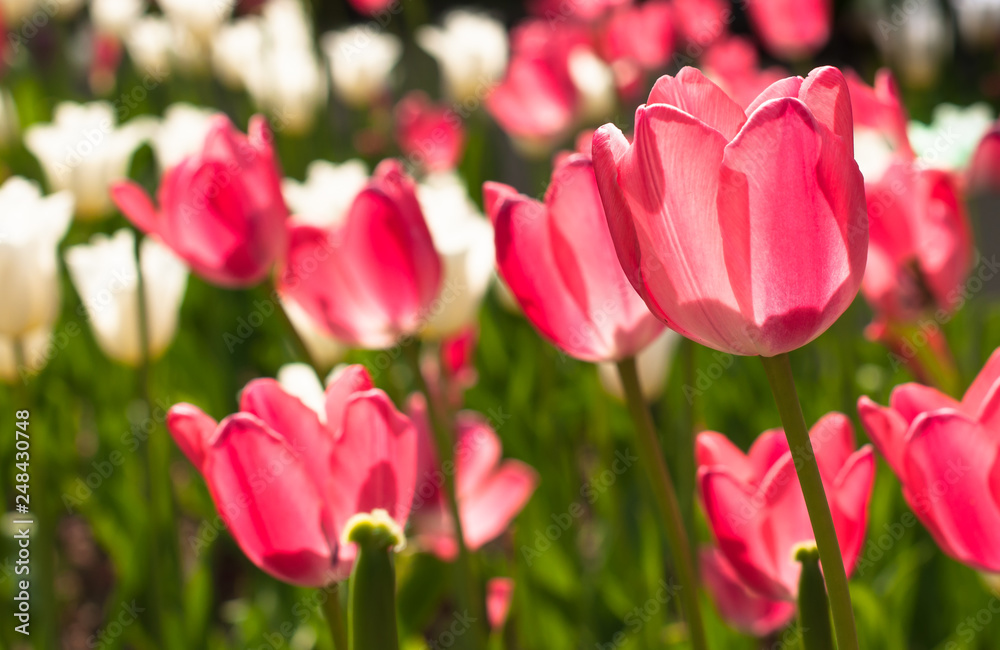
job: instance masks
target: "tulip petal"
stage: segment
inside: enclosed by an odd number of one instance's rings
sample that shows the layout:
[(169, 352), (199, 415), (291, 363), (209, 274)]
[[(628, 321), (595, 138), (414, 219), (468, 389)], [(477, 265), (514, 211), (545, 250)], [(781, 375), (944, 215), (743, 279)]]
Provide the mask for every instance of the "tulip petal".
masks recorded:
[(159, 227), (157, 211), (148, 194), (136, 182), (126, 180), (114, 184), (111, 189), (112, 198), (120, 211), (138, 228), (146, 234), (157, 234)]
[(460, 501), (466, 494), (474, 492), (486, 483), (496, 468), (502, 456), (502, 449), (500, 439), (482, 416), (473, 412), (461, 412), (457, 417), (458, 436), (455, 446), (456, 480), (456, 496)]
[(858, 558), (865, 540), (868, 515), (868, 507), (874, 482), (876, 464), (873, 451), (870, 446), (865, 446), (855, 452), (846, 460), (840, 473), (826, 490), (831, 504), (831, 511), (845, 568), (851, 573)]
[(902, 476), (905, 467), (903, 463), (904, 445), (909, 423), (894, 409), (880, 406), (866, 396), (862, 396), (858, 402), (858, 411), (860, 419), (869, 437), (893, 470), (898, 476)]
[(168, 411), (166, 419), (166, 425), (168, 430), (185, 455), (198, 470), (202, 471), (205, 454), (205, 447), (215, 432), (218, 425), (216, 421), (196, 406), (185, 403), (180, 403), (171, 407)]
[(827, 329), (851, 303), (860, 285), (867, 255), (867, 215), (862, 174), (844, 146), (824, 134), (806, 106), (795, 98), (771, 100), (756, 111), (735, 140), (726, 147), (721, 174), (718, 208), (726, 265), (736, 299), (750, 327), (756, 353), (769, 357), (801, 347)]
[(685, 112), (721, 134), (727, 141), (734, 139), (746, 120), (746, 115), (739, 105), (712, 81), (696, 68), (684, 67), (673, 77), (666, 75), (659, 78), (650, 93), (646, 104), (667, 104)]
[(964, 395), (961, 402), (961, 410), (969, 415), (977, 415), (988, 394), (992, 391), (1000, 379), (1000, 347), (993, 352)]
[(831, 66), (824, 66), (813, 70), (803, 82), (798, 96), (806, 105), (816, 120), (840, 138), (841, 143), (847, 150), (849, 156), (854, 157), (853, 139), (854, 131), (851, 98), (846, 79), (839, 69)]
[(534, 469), (519, 461), (509, 460), (502, 463), (498, 469), (472, 493), (463, 494), (459, 507), (465, 541), (470, 549), (477, 549), (498, 536), (509, 527), (511, 522), (529, 500), (538, 482), (538, 476)]
[(767, 473), (769, 469), (777, 463), (779, 459), (789, 451), (787, 439), (783, 429), (773, 429), (764, 432), (755, 440), (749, 451), (749, 456), (755, 477), (754, 482), (759, 483)]
[(761, 105), (770, 100), (779, 98), (790, 97), (794, 98), (799, 97), (804, 80), (800, 77), (796, 76), (782, 78), (776, 81), (771, 84), (761, 92), (751, 104), (747, 107), (745, 112), (747, 116), (752, 115)]
[(916, 504), (918, 514), (933, 521), (933, 526), (942, 537), (939, 541), (946, 552), (960, 561), (982, 570), (995, 572), (1000, 571), (1000, 506), (994, 498), (983, 498), (998, 456), (998, 441), (994, 435), (958, 411), (940, 411), (919, 417), (914, 423), (905, 454), (907, 485)]
[(934, 388), (913, 382), (896, 386), (892, 391), (889, 400), (890, 407), (898, 413), (909, 425), (922, 413), (942, 409), (959, 409), (959, 404), (954, 399)]
[(833, 483), (844, 465), (855, 450), (853, 427), (849, 419), (841, 413), (829, 413), (819, 420), (812, 428), (809, 433), (811, 441), (822, 477), (826, 482)]
[(756, 483), (759, 478), (756, 474), (746, 455), (723, 434), (711, 431), (704, 431), (697, 434), (695, 442), (695, 455), (697, 467), (709, 467), (720, 466), (724, 467), (737, 479), (750, 485)]
[(359, 364), (353, 364), (340, 369), (327, 386), (324, 399), (325, 403), (326, 420), (334, 435), (334, 439), (338, 438), (342, 430), (344, 409), (350, 397), (356, 393), (363, 392), (373, 389), (374, 385), (366, 368)]
[(251, 415), (241, 413), (225, 418), (205, 454), (204, 475), (220, 515), (235, 539), (254, 564), (281, 580), (304, 586), (321, 586), (328, 581), (332, 564), (332, 552), (323, 523), (327, 515), (321, 498), (299, 455), (262, 421)]
[(793, 602), (768, 599), (748, 589), (742, 582), (723, 554), (716, 549), (702, 548), (699, 554), (702, 578), (720, 613), (727, 622), (738, 630), (759, 637), (765, 637), (787, 625), (793, 618), (796, 610)]

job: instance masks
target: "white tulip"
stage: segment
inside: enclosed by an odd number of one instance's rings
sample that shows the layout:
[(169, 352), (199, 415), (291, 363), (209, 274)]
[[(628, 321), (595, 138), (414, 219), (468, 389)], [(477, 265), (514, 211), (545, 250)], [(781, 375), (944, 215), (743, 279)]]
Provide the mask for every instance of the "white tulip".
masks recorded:
[(113, 207), (109, 192), (110, 187), (113, 183), (126, 177), (131, 157), (140, 144), (150, 136), (155, 126), (155, 118), (143, 116), (136, 118), (121, 126), (115, 126), (115, 110), (110, 103), (101, 101), (84, 104), (64, 102), (57, 105), (52, 124), (31, 125), (25, 132), (25, 145), (40, 162), (52, 190), (68, 190), (75, 196), (77, 216), (83, 219), (94, 219), (109, 215)]
[(329, 227), (342, 223), (355, 198), (368, 181), (369, 176), (366, 164), (358, 159), (352, 159), (339, 164), (321, 160), (312, 161), (307, 168), (306, 179), (303, 183), (290, 178), (285, 178), (282, 185), (282, 192), (296, 222), (322, 227)]
[(908, 126), (908, 136), (912, 146), (922, 165), (932, 168), (954, 171), (964, 169), (983, 135), (993, 126), (995, 117), (989, 105), (983, 101), (967, 107), (961, 107), (946, 103), (936, 106), (933, 111), (931, 124), (927, 125), (916, 121), (911, 121)]
[(304, 404), (316, 412), (321, 422), (326, 422), (325, 395), (324, 385), (332, 383), (344, 368), (343, 366), (334, 367), (322, 382), (319, 377), (310, 365), (303, 363), (289, 363), (280, 367), (277, 373), (276, 378), (285, 392), (299, 399)]
[(454, 10), (443, 18), (443, 27), (423, 26), (417, 29), (415, 38), (418, 45), (436, 59), (441, 70), (445, 91), (452, 99), (460, 102), (473, 99), (482, 100), (489, 90), (503, 75), (508, 63), (509, 49), (506, 29), (500, 21), (481, 13), (467, 10)]
[(950, 21), (937, 0), (923, 0), (913, 3), (914, 7), (898, 25), (886, 14), (873, 25), (875, 41), (900, 72), (906, 83), (917, 86), (928, 86), (936, 79), (942, 60), (952, 54), (954, 46)]
[(236, 0), (159, 0), (159, 4), (164, 14), (171, 22), (183, 27), (196, 39), (204, 43), (211, 43), (222, 24), (226, 22), (233, 10)]
[(455, 333), (476, 320), (480, 306), (494, 274), (495, 264), (493, 228), (480, 213), (469, 197), (463, 181), (453, 172), (429, 175), (417, 188), (418, 199), (435, 246), (444, 263), (444, 270), (441, 294), (422, 334), (429, 338), (442, 338)]
[[(135, 249), (135, 235), (130, 229), (121, 229), (111, 237), (101, 234), (95, 235), (89, 244), (73, 246), (66, 251), (65, 258), (71, 279), (85, 307), (95, 339), (108, 357), (129, 365), (138, 365), (142, 359), (139, 306), (139, 282)], [(149, 338), (148, 345), (150, 357), (155, 358), (166, 349), (176, 333), (180, 307), (187, 283), (188, 269), (166, 246), (151, 238), (145, 238), (140, 245), (138, 266), (141, 266)]]
[(301, 307), (293, 301), (287, 299), (282, 301), (282, 306), (287, 316), (314, 363), (322, 367), (331, 367), (343, 359), (348, 349), (343, 343), (317, 326), (310, 315)]
[(957, 14), (959, 32), (965, 41), (974, 46), (984, 48), (994, 46), (1000, 35), (1000, 0), (951, 0)]
[[(667, 381), (676, 348), (682, 337), (673, 330), (665, 329), (665, 331), (636, 356), (637, 371), (644, 398), (650, 403), (661, 397)], [(598, 363), (599, 378), (605, 392), (624, 402), (625, 397), (616, 364), (609, 362)]]
[(589, 47), (577, 47), (571, 51), (568, 61), (569, 75), (580, 97), (582, 119), (590, 121), (601, 121), (613, 115), (617, 101), (617, 94), (613, 70), (599, 58)]
[(51, 327), (57, 318), (60, 300), (57, 253), (56, 248), (68, 229), (73, 214), (73, 198), (68, 192), (62, 192), (44, 197), (35, 183), (20, 177), (11, 177), (0, 186), (0, 279), (0, 305), (0, 337), (22, 337), (40, 329)]
[(329, 62), (334, 91), (348, 105), (361, 108), (369, 104), (385, 91), (389, 84), (390, 73), (402, 55), (402, 44), (396, 36), (375, 31), (366, 26), (355, 26), (343, 30), (325, 33), (322, 38), (321, 46)]
[(98, 31), (114, 35), (120, 38), (125, 38), (133, 24), (142, 16), (146, 8), (145, 0), (91, 0), (89, 10), (92, 23)]
[[(16, 351), (14, 338), (0, 335), (0, 381), (11, 383), (19, 379), (25, 380), (37, 373), (46, 365), (50, 352), (50, 340), (52, 333), (50, 326), (45, 326), (27, 333), (17, 339), (17, 343), (21, 346), (20, 352)], [(23, 356), (19, 359), (19, 354)]]
[(185, 103), (176, 103), (167, 107), (164, 114), (151, 138), (151, 143), (160, 169), (164, 171), (176, 165), (186, 157), (199, 152), (203, 146), (210, 126), (211, 118), (219, 113), (215, 109), (204, 108)]
[(172, 63), (175, 56), (175, 30), (169, 22), (160, 16), (146, 15), (131, 23), (125, 32), (124, 43), (136, 67), (145, 72), (158, 81), (168, 77), (172, 67)]
[(255, 61), (263, 47), (264, 37), (262, 19), (257, 16), (248, 16), (223, 25), (220, 29), (213, 43), (211, 56), (213, 69), (217, 77), (227, 86), (234, 90), (243, 90), (246, 86), (245, 81), (247, 62)]

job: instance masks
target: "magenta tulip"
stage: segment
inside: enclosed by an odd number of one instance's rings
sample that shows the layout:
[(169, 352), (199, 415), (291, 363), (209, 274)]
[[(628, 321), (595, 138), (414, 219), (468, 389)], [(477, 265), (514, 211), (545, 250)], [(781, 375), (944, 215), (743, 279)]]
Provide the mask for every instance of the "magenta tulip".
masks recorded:
[(420, 91), (414, 91), (402, 99), (395, 108), (396, 130), (396, 139), (402, 152), (406, 155), (408, 159), (428, 171), (446, 171), (454, 168), (462, 157), (465, 140), (465, 131), (459, 114), (445, 106), (434, 105), (426, 95)]
[(754, 592), (745, 585), (721, 552), (715, 548), (702, 548), (699, 555), (702, 580), (723, 619), (736, 629), (751, 635), (763, 638), (786, 626), (794, 617), (796, 609), (794, 603), (783, 600), (770, 599)]
[(343, 222), (324, 228), (302, 224), (291, 226), (289, 253), (278, 277), (278, 293), (296, 302), (330, 335), (353, 346), (376, 349), (392, 346), (400, 337), (415, 334), (429, 318), (442, 283), (442, 265), (417, 200), (413, 181), (406, 175), (398, 161), (386, 160), (379, 165), (366, 186), (355, 198)]
[[(454, 458), (455, 492), (464, 540), (467, 548), (475, 551), (502, 534), (529, 500), (539, 480), (535, 470), (521, 461), (501, 460), (502, 450), (500, 439), (483, 416), (472, 411), (461, 411), (456, 417), (456, 437)], [(452, 518), (444, 495), (441, 491), (441, 473), (445, 470), (440, 466), (428, 420), (425, 402), (419, 396), (410, 400), (409, 414), (418, 430), (419, 442), (419, 457), (413, 520), (418, 543), (449, 562), (457, 556), (458, 550)]]
[(863, 180), (853, 156), (851, 105), (844, 77), (836, 68), (815, 69), (806, 79), (791, 77), (772, 84), (745, 111), (697, 69), (683, 68), (676, 77), (664, 76), (655, 85), (646, 104), (637, 109), (634, 142), (630, 143), (614, 125), (605, 125), (596, 132), (593, 144), (594, 165), (612, 237), (624, 272), (654, 314), (678, 332), (709, 347), (732, 354), (773, 356), (799, 348), (819, 336), (846, 310), (860, 287), (867, 255), (867, 218)]
[(947, 555), (979, 570), (1000, 573), (1000, 437), (996, 434), (1000, 423), (1000, 353), (999, 349), (993, 353), (960, 402), (930, 387), (914, 383), (897, 386), (891, 393), (889, 407), (883, 407), (864, 396), (858, 402), (859, 414), (869, 436), (902, 483), (904, 497)]
[[(695, 439), (700, 491), (708, 520), (721, 552), (745, 585), (754, 592), (769, 599), (792, 600), (796, 598), (801, 565), (794, 559), (794, 549), (800, 544), (814, 542), (814, 536), (795, 469), (804, 453), (790, 451), (783, 430), (777, 429), (764, 432), (745, 455), (723, 435), (704, 431)], [(849, 420), (843, 414), (831, 413), (823, 418), (809, 431), (846, 569), (850, 572), (858, 557), (865, 535), (868, 505), (874, 480), (875, 460), (870, 445), (855, 451), (854, 433)]]
[(342, 543), (341, 532), (351, 515), (384, 509), (402, 529), (408, 518), (416, 480), (417, 434), (411, 421), (397, 411), (383, 391), (374, 388), (363, 366), (350, 366), (327, 388), (324, 412), (320, 415), (289, 394), (273, 379), (252, 380), (242, 392), (239, 412), (218, 422), (191, 404), (176, 404), (168, 413), (167, 426), (178, 445), (204, 477), (218, 511), (230, 532), (252, 563), (280, 580), (303, 586), (321, 586), (348, 576), (356, 552), (353, 545)]
[(559, 158), (543, 203), (519, 194), (507, 185), (489, 182), (484, 185), (485, 209), (494, 224), (499, 271), (529, 320), (544, 336), (573, 357), (588, 361), (615, 361), (634, 356), (658, 336), (662, 327), (630, 285), (618, 262), (608, 229), (590, 158), (582, 153)]
[(254, 116), (250, 121), (247, 137), (239, 133), (228, 119), (220, 115), (213, 118), (202, 149), (166, 171), (158, 188), (158, 210), (141, 187), (130, 181), (119, 182), (112, 189), (112, 195), (119, 208), (140, 230), (157, 237), (168, 246), (196, 272), (210, 282), (227, 287), (243, 287), (255, 284), (264, 279), (286, 248), (288, 211), (281, 194), (281, 174), (272, 147), (272, 137), (264, 117)]

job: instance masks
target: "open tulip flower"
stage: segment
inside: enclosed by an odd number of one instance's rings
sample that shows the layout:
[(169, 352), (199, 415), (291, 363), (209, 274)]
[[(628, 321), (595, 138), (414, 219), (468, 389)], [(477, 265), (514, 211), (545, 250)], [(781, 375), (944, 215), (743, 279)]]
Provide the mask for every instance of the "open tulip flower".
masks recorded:
[[(752, 591), (768, 599), (791, 600), (797, 597), (800, 565), (792, 556), (799, 545), (813, 543), (814, 536), (799, 483), (795, 473), (802, 456), (802, 450), (790, 450), (783, 431), (776, 429), (762, 433), (746, 455), (720, 433), (702, 432), (696, 438), (696, 455), (700, 490), (708, 521), (722, 554), (745, 585)], [(875, 460), (870, 445), (856, 450), (852, 426), (844, 414), (832, 413), (824, 417), (809, 431), (846, 568), (850, 572), (858, 557), (865, 537), (868, 504), (874, 480)]]
[(297, 223), (291, 227), (289, 252), (278, 278), (278, 289), (282, 296), (295, 302), (312, 317), (315, 323), (337, 339), (354, 346), (376, 349), (392, 346), (400, 337), (415, 334), (432, 316), (432, 307), (440, 292), (443, 272), (441, 259), (436, 249), (417, 198), (415, 185), (397, 160), (385, 160), (378, 166), (368, 183), (357, 195), (342, 222), (325, 227)]
[(993, 354), (959, 402), (933, 388), (914, 383), (897, 386), (891, 393), (889, 406), (883, 408), (865, 396), (858, 401), (859, 415), (868, 434), (899, 479), (908, 503), (946, 553), (963, 563), (984, 571), (1000, 572), (1000, 444), (998, 410), (1000, 403), (1000, 353), (998, 349)]
[(158, 210), (141, 187), (129, 180), (113, 187), (113, 197), (121, 211), (140, 229), (165, 243), (198, 274), (210, 282), (227, 287), (244, 287), (253, 285), (265, 278), (286, 248), (288, 211), (281, 193), (281, 176), (272, 147), (272, 137), (264, 117), (251, 117), (247, 137), (238, 132), (225, 116), (216, 116), (201, 149), (164, 173), (158, 192)]
[(851, 107), (846, 81), (838, 69), (826, 67), (814, 70), (807, 78), (791, 77), (772, 84), (745, 110), (699, 71), (690, 67), (659, 79), (645, 104), (637, 109), (634, 141), (630, 143), (616, 126), (607, 124), (596, 131), (593, 143), (594, 164), (611, 234), (624, 273), (652, 312), (674, 330), (706, 346), (732, 354), (773, 356), (797, 349), (819, 336), (847, 309), (860, 287), (868, 253), (867, 217), (863, 179), (854, 158)]
[(417, 433), (411, 421), (396, 410), (384, 392), (374, 388), (363, 366), (348, 366), (327, 387), (322, 412), (317, 412), (285, 391), (278, 382), (267, 378), (250, 381), (241, 394), (240, 411), (218, 422), (191, 404), (177, 404), (169, 410), (166, 423), (177, 444), (203, 475), (222, 519), (248, 558), (261, 569), (288, 583), (318, 587), (348, 576), (356, 551), (340, 537), (351, 516), (385, 510), (402, 530), (409, 515), (415, 485), (417, 462)]
[(484, 204), (495, 228), (497, 261), (501, 276), (513, 293), (526, 316), (543, 335), (571, 356), (588, 361), (616, 361), (635, 355), (655, 339), (663, 329), (631, 287), (616, 257), (613, 243), (609, 234), (591, 160), (588, 155), (578, 153), (560, 157), (543, 203), (520, 194), (508, 186), (491, 182), (484, 184)]
[(711, 547), (701, 548), (699, 556), (702, 580), (706, 588), (711, 595), (721, 616), (734, 628), (757, 637), (765, 637), (786, 626), (795, 615), (795, 604), (787, 601), (770, 599), (751, 590), (742, 582), (739, 576), (719, 550)]
[[(484, 417), (472, 411), (463, 411), (456, 416), (455, 467), (456, 496), (464, 541), (468, 549), (476, 550), (501, 535), (529, 500), (539, 480), (537, 471), (517, 460), (501, 460), (502, 448), (500, 439)], [(453, 561), (458, 551), (453, 522), (440, 486), (441, 467), (435, 449), (424, 400), (418, 396), (410, 400), (409, 414), (417, 428), (419, 439), (419, 456), (413, 517), (417, 541), (443, 559)]]

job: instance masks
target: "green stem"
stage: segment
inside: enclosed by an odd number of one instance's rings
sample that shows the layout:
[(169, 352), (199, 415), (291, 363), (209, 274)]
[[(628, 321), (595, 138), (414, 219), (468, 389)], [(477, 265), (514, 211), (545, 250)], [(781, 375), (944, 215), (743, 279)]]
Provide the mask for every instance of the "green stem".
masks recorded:
[(341, 583), (333, 585), (327, 594), (328, 596), (323, 604), (324, 615), (325, 615), (333, 641), (334, 650), (348, 650), (347, 634), (344, 623), (341, 610), (340, 595)]
[(832, 517), (806, 424), (797, 395), (788, 354), (784, 353), (773, 357), (761, 357), (779, 412), (789, 446), (796, 461), (795, 467), (805, 500), (824, 572), (827, 590), (830, 599), (839, 650), (859, 650), (847, 577)]
[[(147, 469), (147, 485), (150, 502), (149, 521), (149, 565), (155, 606), (152, 612), (155, 638), (167, 649), (183, 647), (181, 635), (179, 580), (180, 572), (176, 539), (176, 524), (171, 491), (170, 462), (171, 448), (166, 433), (153, 426), (145, 446), (145, 461)], [(137, 297), (141, 356), (138, 370), (140, 387), (151, 418), (154, 409), (150, 352), (150, 341), (146, 290), (142, 269), (138, 237), (136, 243)]]
[(681, 585), (680, 595), (692, 646), (696, 650), (706, 650), (707, 646), (698, 597), (698, 582), (695, 574), (693, 557), (671, 477), (660, 446), (650, 414), (643, 397), (634, 358), (627, 358), (617, 364), (631, 416), (636, 430), (640, 459), (651, 483), (660, 516), (663, 521), (673, 559), (674, 567)]
[(819, 567), (819, 554), (816, 546), (803, 546), (796, 551), (795, 558), (802, 566), (799, 583), (798, 605), (799, 617), (799, 627), (804, 650), (835, 650), (830, 618), (830, 610), (822, 573)]
[[(471, 567), (470, 555), (464, 539), (455, 488), (454, 436), (451, 432), (445, 406), (441, 404), (433, 392), (429, 389), (420, 367), (420, 344), (419, 340), (401, 342), (403, 351), (411, 368), (417, 388), (426, 399), (428, 414), (442, 471), (443, 479), (442, 491), (445, 496), (453, 524), (455, 539), (458, 550), (456, 567), (458, 576), (457, 596), (460, 607), (470, 612), (471, 620), (479, 622), (483, 620), (483, 606), (477, 593)], [(464, 635), (472, 637), (471, 645), (479, 649), (483, 644), (483, 631), (481, 625), (472, 627), (472, 635)]]
[(350, 581), (349, 620), (350, 650), (399, 650), (396, 618), (395, 593), (395, 574), (392, 549), (395, 540), (378, 528), (363, 523), (349, 532), (349, 539), (357, 545), (357, 552)]

